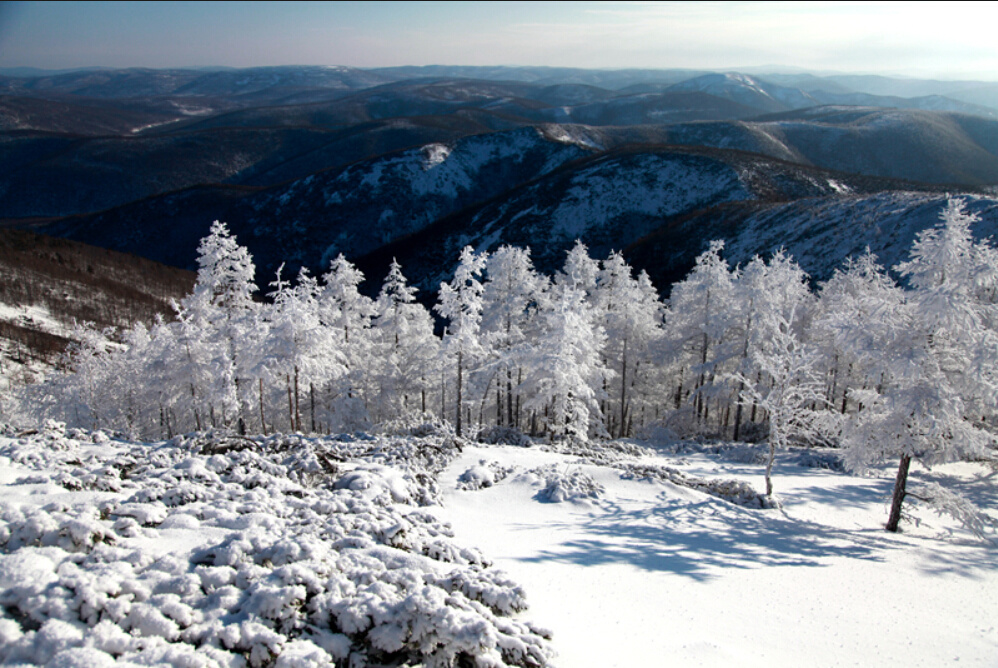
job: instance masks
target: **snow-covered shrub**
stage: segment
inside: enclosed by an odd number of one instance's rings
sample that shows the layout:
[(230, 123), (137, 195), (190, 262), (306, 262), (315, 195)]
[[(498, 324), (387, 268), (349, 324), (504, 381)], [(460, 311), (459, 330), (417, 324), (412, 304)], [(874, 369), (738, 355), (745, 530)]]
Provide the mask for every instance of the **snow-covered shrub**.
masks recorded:
[(805, 468), (810, 468), (823, 469), (838, 472), (845, 472), (846, 468), (842, 459), (841, 453), (825, 450), (806, 448), (791, 448), (785, 459), (790, 463)]
[[(202, 666), (426, 665), (546, 666), (551, 656), (546, 631), (509, 616), (526, 608), (523, 590), (489, 565), (479, 552), (455, 546), (449, 526), (404, 503), (433, 494), (416, 492), (433, 467), (444, 467), (456, 450), (442, 439), (299, 439), (294, 445), (285, 436), (249, 440), (247, 447), (219, 452), (229, 441), (207, 444), (204, 437), (179, 437), (166, 444), (92, 443), (63, 436), (56, 445), (43, 433), (14, 440), (0, 438), (0, 454), (33, 470), (27, 484), (38, 486), (18, 504), (0, 504), (0, 663), (101, 666), (116, 662)], [(68, 493), (58, 481), (68, 475), (96, 481), (89, 491)], [(304, 485), (295, 467), (317, 468), (326, 481)], [(61, 501), (45, 504), (46, 492), (59, 492)], [(173, 547), (201, 543), (192, 553)], [(323, 460), (335, 464), (335, 470), (323, 469)], [(100, 482), (114, 479), (116, 490)]]
[(378, 432), (388, 436), (411, 436), (422, 437), (439, 436), (443, 437), (455, 435), (454, 427), (450, 422), (431, 413), (409, 413), (384, 422), (379, 425)]
[(571, 439), (567, 439), (560, 442), (543, 445), (541, 449), (562, 454), (578, 456), (583, 462), (596, 465), (611, 466), (622, 460), (654, 454), (650, 449), (632, 442), (624, 440), (606, 441), (583, 441)]
[(482, 459), (478, 464), (469, 468), (459, 476), (457, 488), (465, 490), (476, 490), (490, 487), (506, 478), (515, 471), (516, 466), (505, 466), (496, 461), (489, 461)]
[(772, 497), (756, 492), (749, 484), (731, 479), (708, 479), (689, 476), (673, 467), (632, 463), (619, 464), (621, 478), (628, 480), (653, 480), (670, 483), (702, 492), (744, 507), (763, 509), (778, 507), (778, 502)]
[(657, 420), (640, 427), (637, 431), (636, 438), (652, 446), (669, 445), (679, 440), (680, 438), (676, 431), (669, 427), (661, 420)]
[(539, 501), (555, 503), (568, 502), (577, 502), (600, 498), (605, 492), (605, 488), (589, 474), (579, 469), (564, 470), (553, 464), (536, 468), (521, 474), (526, 479), (540, 482), (541, 488), (534, 497)]
[(515, 427), (495, 426), (490, 426), (479, 430), (475, 440), (478, 442), (493, 445), (511, 445), (525, 447), (532, 445), (531, 439)]
[(700, 434), (702, 427), (702, 423), (697, 416), (696, 409), (692, 406), (685, 406), (669, 412), (661, 422), (662, 427), (671, 431), (679, 438), (691, 438)]

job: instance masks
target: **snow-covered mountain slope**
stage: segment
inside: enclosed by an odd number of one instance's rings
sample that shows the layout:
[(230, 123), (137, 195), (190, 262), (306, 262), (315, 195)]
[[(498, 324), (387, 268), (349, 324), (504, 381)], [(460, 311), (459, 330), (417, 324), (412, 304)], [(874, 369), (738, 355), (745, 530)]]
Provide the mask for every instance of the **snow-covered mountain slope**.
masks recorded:
[(815, 106), (820, 104), (813, 96), (797, 88), (790, 88), (766, 82), (751, 76), (739, 73), (716, 73), (693, 78), (673, 85), (669, 91), (699, 91), (736, 102), (758, 110), (759, 114)]
[[(565, 253), (578, 238), (588, 245), (593, 257), (604, 257), (613, 249), (622, 249), (653, 233), (665, 235), (666, 243), (682, 260), (683, 274), (711, 238), (724, 237), (723, 230), (707, 237), (703, 228), (683, 224), (691, 216), (743, 206), (750, 209), (753, 202), (798, 200), (804, 198), (839, 197), (848, 192), (876, 192), (897, 187), (897, 183), (805, 168), (746, 153), (695, 148), (620, 149), (568, 166), (477, 208), (465, 211), (428, 227), (422, 232), (389, 245), (358, 263), (374, 272), (395, 257), (423, 290), (434, 290), (447, 275), (464, 244), (491, 251), (503, 244), (531, 247), (536, 265), (548, 274), (561, 267)], [(651, 256), (637, 267), (650, 269), (659, 262)]]
[[(704, 250), (711, 239), (723, 239), (725, 243), (724, 257), (733, 265), (744, 264), (756, 254), (765, 256), (783, 247), (814, 280), (825, 280), (850, 256), (859, 256), (869, 247), (888, 268), (905, 259), (918, 232), (936, 226), (950, 196), (960, 196), (967, 202), (967, 210), (980, 216), (981, 222), (971, 231), (979, 239), (998, 234), (998, 198), (976, 194), (886, 191), (872, 194), (851, 194), (844, 192), (829, 196), (805, 198), (789, 202), (744, 202), (699, 212), (662, 228), (625, 250), (635, 267), (646, 268), (656, 284), (665, 287), (686, 275), (695, 256)], [(847, 183), (830, 179), (828, 184), (845, 192), (849, 188)]]
[(20, 94), (47, 95), (59, 94), (108, 99), (118, 99), (153, 96), (213, 96), (254, 95), (259, 99), (265, 92), (271, 96), (286, 95), (289, 90), (305, 88), (324, 88), (338, 90), (352, 90), (377, 85), (393, 80), (369, 71), (340, 66), (281, 66), (207, 71), (200, 69), (156, 69), (140, 68), (118, 69), (95, 69), (29, 77), (0, 77), (0, 91)]
[(940, 95), (931, 95), (907, 98), (895, 96), (880, 96), (861, 93), (830, 93), (823, 91), (814, 91), (809, 94), (822, 105), (837, 105), (868, 106), (884, 108), (915, 109), (937, 111), (945, 111), (971, 114), (989, 118), (998, 118), (998, 111), (990, 107), (970, 103)]
[(397, 151), (436, 142), (453, 142), (465, 136), (488, 133), (492, 129), (465, 117), (393, 119), (326, 129), (319, 117), (297, 125), (293, 113), (287, 124), (280, 122), (280, 113), (268, 114), (269, 127), (227, 126), (198, 128), (166, 134), (83, 138), (73, 135), (32, 132), (0, 134), (0, 217), (13, 218), (61, 216), (99, 211), (164, 193), (203, 184), (223, 183), (260, 186), (272, 186)]
[(591, 155), (595, 150), (570, 138), (555, 138), (532, 127), (513, 131), (474, 136), (451, 143), (436, 143), (362, 162), (264, 190), (208, 187), (168, 194), (92, 216), (65, 219), (45, 227), (53, 233), (113, 248), (125, 249), (175, 265), (192, 266), (198, 241), (214, 219), (229, 220), (231, 229), (252, 252), (266, 282), (281, 263), (324, 269), (339, 252), (354, 258), (417, 231), (443, 217), (496, 196), (574, 160)]
[(462, 445), (446, 435), (420, 439), (353, 437), (306, 440), (298, 436), (250, 440), (196, 434), (157, 444), (132, 443), (52, 424), (22, 433), (0, 425), (0, 663), (27, 665), (110, 666), (117, 660), (134, 665), (261, 666), (400, 665), (454, 666), (481, 659), (476, 665), (539, 667), (550, 665), (548, 634), (524, 619), (525, 591), (490, 565), (481, 552), (457, 545), (448, 527), (423, 510), (440, 498), (434, 475), (458, 454)]
[[(954, 662), (982, 667), (991, 665), (998, 634), (989, 619), (998, 612), (998, 601), (983, 583), (998, 581), (994, 548), (956, 538), (953, 543), (940, 541), (948, 521), (922, 509), (917, 511), (921, 523), (894, 537), (881, 531), (890, 472), (873, 479), (802, 467), (781, 458), (776, 467), (782, 511), (747, 509), (650, 477), (629, 478), (618, 471), (531, 448), (482, 447), (469, 448), (440, 475), (445, 504), (434, 512), (452, 523), (458, 536), (480, 547), (528, 591), (533, 618), (551, 628), (558, 666), (639, 666), (662, 665), (724, 667), (735, 665), (788, 668), (798, 666), (882, 665), (884, 656), (923, 668)], [(733, 458), (704, 456), (692, 448), (679, 457), (660, 452), (639, 461), (713, 479), (732, 478), (760, 487), (762, 466)], [(589, 476), (603, 488), (595, 497), (578, 496), (573, 503), (544, 503), (543, 481), (520, 472), (546, 465), (563, 472)], [(920, 468), (915, 475), (922, 480), (937, 476), (976, 493), (994, 516), (993, 494), (985, 488), (986, 469), (979, 465), (957, 465), (930, 472)], [(513, 471), (484, 489), (470, 490), (452, 481), (483, 462), (494, 470)]]
[(651, 124), (658, 125), (693, 121), (744, 118), (756, 116), (769, 108), (762, 109), (697, 90), (675, 90), (670, 91), (641, 93), (573, 106), (560, 106), (537, 111), (532, 116), (538, 120), (561, 123), (577, 123), (601, 126), (621, 126)]
[(97, 327), (130, 327), (138, 322), (152, 323), (158, 315), (169, 317), (173, 313), (169, 300), (182, 298), (193, 286), (194, 274), (134, 256), (130, 256), (62, 239), (55, 239), (17, 230), (0, 230), (0, 340), (0, 395), (11, 385), (34, 381), (43, 373), (52, 369), (73, 337), (74, 323), (90, 322)]

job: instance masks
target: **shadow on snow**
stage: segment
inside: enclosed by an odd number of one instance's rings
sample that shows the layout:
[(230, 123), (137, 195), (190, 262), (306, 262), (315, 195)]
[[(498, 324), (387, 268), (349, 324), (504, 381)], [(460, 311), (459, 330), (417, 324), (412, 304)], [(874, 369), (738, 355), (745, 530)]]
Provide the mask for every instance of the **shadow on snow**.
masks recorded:
[(831, 558), (848, 558), (881, 561), (885, 550), (894, 547), (879, 534), (847, 531), (811, 522), (791, 519), (779, 511), (746, 510), (714, 499), (695, 502), (663, 496), (661, 504), (651, 509), (631, 510), (606, 502), (599, 504), (608, 512), (593, 517), (586, 530), (587, 538), (568, 541), (522, 560), (532, 562), (556, 561), (586, 566), (610, 564), (628, 564), (648, 571), (669, 572), (703, 581), (719, 575), (719, 569), (770, 566), (826, 566)]

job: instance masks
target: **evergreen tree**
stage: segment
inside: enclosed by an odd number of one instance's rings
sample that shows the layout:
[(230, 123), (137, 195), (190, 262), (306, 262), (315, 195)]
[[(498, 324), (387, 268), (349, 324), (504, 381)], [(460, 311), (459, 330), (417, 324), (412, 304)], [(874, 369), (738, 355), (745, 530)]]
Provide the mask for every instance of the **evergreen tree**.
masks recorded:
[(608, 399), (608, 405), (617, 404), (614, 413), (608, 428), (611, 435), (621, 437), (629, 435), (633, 417), (634, 392), (641, 367), (649, 365), (652, 346), (657, 343), (661, 335), (662, 307), (646, 273), (637, 279), (632, 277), (632, 270), (619, 252), (614, 252), (602, 264), (602, 268), (598, 275), (595, 299), (597, 315), (606, 335), (606, 343), (602, 352), (607, 367), (614, 370), (616, 387)]
[(479, 337), (483, 306), (482, 297), (484, 289), (480, 278), (486, 262), (485, 254), (476, 254), (470, 246), (466, 246), (461, 253), (459, 263), (451, 283), (442, 283), (439, 296), (439, 304), (435, 307), (439, 314), (449, 320), (443, 343), (444, 351), (456, 365), (455, 425), (458, 436), (464, 435), (465, 371), (473, 367), (484, 351)]
[(433, 364), (438, 354), (438, 341), (433, 334), (432, 316), (415, 298), (416, 288), (408, 285), (398, 263), (394, 258), (375, 305), (375, 314), (373, 322), (377, 353), (371, 361), (378, 379), (378, 418), (383, 421), (400, 417), (418, 410), (423, 415), (430, 409), (428, 396), (431, 386), (430, 378), (436, 376)]
[(491, 375), (496, 381), (496, 425), (514, 426), (519, 423), (519, 405), (522, 398), (513, 390), (523, 377), (523, 359), (528, 355), (531, 344), (529, 337), (536, 333), (536, 312), (547, 282), (534, 270), (529, 249), (502, 246), (488, 257), (485, 266), (487, 278), (483, 285), (483, 309), (482, 332), (484, 343), (491, 357)]

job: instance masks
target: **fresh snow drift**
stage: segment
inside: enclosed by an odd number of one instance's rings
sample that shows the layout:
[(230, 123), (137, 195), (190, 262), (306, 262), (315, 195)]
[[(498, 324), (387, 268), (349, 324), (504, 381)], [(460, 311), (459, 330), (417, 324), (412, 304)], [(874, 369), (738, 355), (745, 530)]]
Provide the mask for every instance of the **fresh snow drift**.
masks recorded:
[[(438, 431), (422, 437), (187, 436), (160, 443), (135, 443), (51, 423), (41, 430), (21, 433), (5, 427), (0, 442), (0, 662), (39, 665), (344, 666), (348, 665), (613, 666), (670, 665), (824, 666), (881, 664), (993, 666), (998, 644), (998, 551), (947, 520), (915, 508), (903, 535), (880, 530), (890, 480), (846, 475), (833, 451), (794, 450), (777, 459), (782, 508), (760, 509), (744, 491), (761, 483), (762, 447), (669, 442), (654, 449), (628, 441), (524, 447), (476, 445)], [(966, 462), (930, 472), (918, 468), (912, 477), (957, 488), (994, 514), (993, 471)]]

